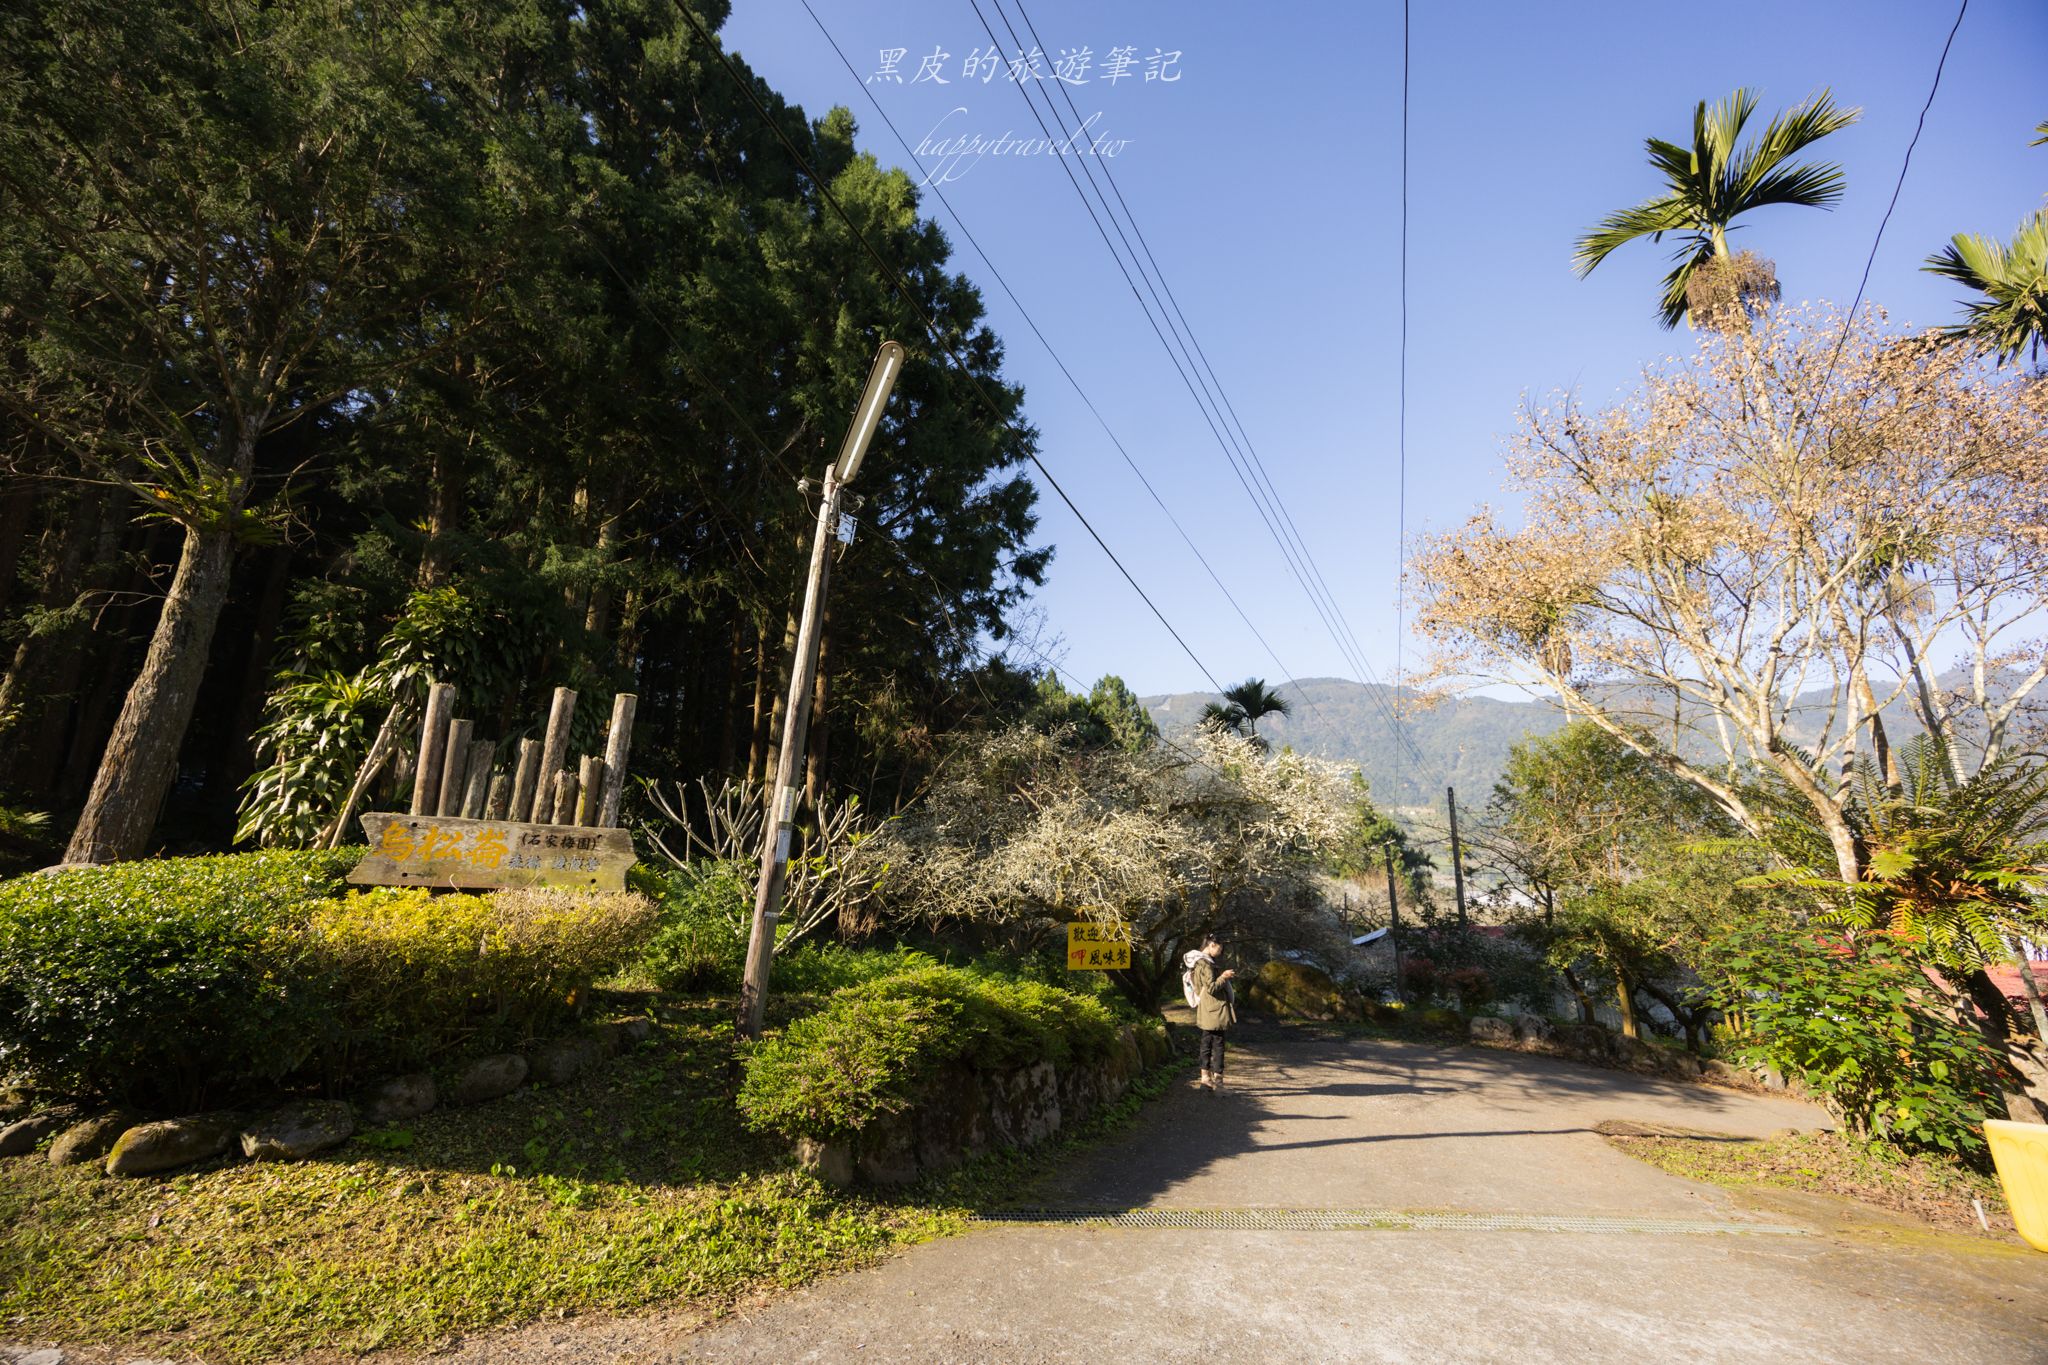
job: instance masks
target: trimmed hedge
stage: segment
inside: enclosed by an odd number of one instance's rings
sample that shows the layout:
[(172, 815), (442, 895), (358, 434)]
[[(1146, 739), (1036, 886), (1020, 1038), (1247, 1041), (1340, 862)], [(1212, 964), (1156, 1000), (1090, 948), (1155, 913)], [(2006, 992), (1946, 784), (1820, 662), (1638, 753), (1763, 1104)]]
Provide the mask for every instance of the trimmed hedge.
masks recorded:
[(1116, 1046), (1117, 1019), (1101, 1003), (1053, 986), (977, 970), (930, 965), (837, 991), (821, 1010), (793, 1021), (779, 1036), (749, 1047), (738, 1102), (743, 1115), (758, 1129), (821, 1139), (854, 1135), (878, 1118), (913, 1106), (921, 1089), (948, 1064), (963, 1061), (981, 1070), (1004, 1070), (1045, 1061), (1061, 1064), (1106, 1059)]
[(437, 896), (412, 889), (339, 894), (360, 850), (314, 853), (278, 852), (139, 862), (0, 882), (0, 1073), (25, 1072), (45, 1087), (132, 1104), (190, 1109), (297, 1078), (337, 1085), (365, 1078), (375, 1069), (415, 1065), (458, 1048), (507, 1045), (556, 1024), (588, 981), (628, 957), (652, 921), (652, 907), (641, 897), (522, 892)]
[(141, 861), (51, 874), (32, 874), (0, 883), (0, 1072), (26, 1071), (48, 1087), (120, 1099), (204, 1099), (210, 1091), (288, 1075), (308, 1060), (310, 1043), (294, 1024), (307, 1006), (288, 952), (280, 962), (280, 937), (305, 903), (338, 892), (361, 850), (310, 853), (270, 852), (207, 858)]
[(417, 888), (364, 891), (310, 905), (303, 929), (302, 979), (314, 987), (318, 1002), (307, 1025), (323, 1031), (319, 1059), (330, 1082), (419, 1066), (459, 1050), (497, 1051), (558, 1028), (569, 1019), (590, 982), (630, 958), (654, 922), (654, 907), (638, 894), (513, 890), (484, 894), (435, 894)]

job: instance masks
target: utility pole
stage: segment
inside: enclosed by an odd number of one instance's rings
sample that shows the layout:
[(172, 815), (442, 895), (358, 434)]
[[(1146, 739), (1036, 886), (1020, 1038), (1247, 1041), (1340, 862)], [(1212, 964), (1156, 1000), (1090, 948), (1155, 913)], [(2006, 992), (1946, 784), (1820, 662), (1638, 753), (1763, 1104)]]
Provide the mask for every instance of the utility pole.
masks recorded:
[(1461, 931), (1467, 927), (1467, 911), (1461, 852), (1458, 830), (1454, 787), (1447, 786), (1447, 798), (1451, 847), (1454, 872), (1454, 884), (1458, 924)]
[(1395, 989), (1397, 1001), (1405, 1004), (1405, 993), (1402, 952), (1398, 935), (1399, 927), (1397, 886), (1392, 843), (1383, 845), (1390, 911), (1389, 939), (1393, 946), (1395, 969)]
[(839, 456), (825, 472), (785, 710), (784, 732), (772, 784), (740, 1001), (738, 1032), (743, 1038), (758, 1039), (763, 1028), (771, 964), (799, 793), (797, 778), (802, 762), (830, 564), (829, 544), (837, 532), (843, 488), (854, 478), (883, 412), (905, 357), (901, 344), (886, 340), (881, 346)]

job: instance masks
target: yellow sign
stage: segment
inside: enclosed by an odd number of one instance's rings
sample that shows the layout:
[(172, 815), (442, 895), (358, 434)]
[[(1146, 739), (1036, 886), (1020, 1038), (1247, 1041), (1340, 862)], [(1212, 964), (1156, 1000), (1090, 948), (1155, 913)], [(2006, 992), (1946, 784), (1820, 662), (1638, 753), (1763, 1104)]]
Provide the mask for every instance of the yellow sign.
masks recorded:
[(1122, 929), (1093, 922), (1076, 922), (1067, 925), (1067, 966), (1069, 970), (1124, 970), (1130, 968), (1132, 961), (1131, 945)]
[(550, 887), (622, 891), (626, 872), (635, 861), (629, 833), (623, 829), (564, 826), (371, 812), (360, 816), (371, 848), (347, 880), (358, 885), (421, 885), (448, 888)]

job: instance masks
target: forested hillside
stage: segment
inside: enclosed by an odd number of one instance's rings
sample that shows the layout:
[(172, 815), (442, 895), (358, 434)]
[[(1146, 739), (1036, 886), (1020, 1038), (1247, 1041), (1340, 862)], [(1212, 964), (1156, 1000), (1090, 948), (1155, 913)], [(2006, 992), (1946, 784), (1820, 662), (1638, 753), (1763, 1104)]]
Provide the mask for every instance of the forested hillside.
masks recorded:
[(1016, 471), (1034, 437), (968, 397), (977, 384), (1014, 415), (1022, 394), (1001, 380), (1001, 348), (908, 178), (856, 152), (848, 110), (813, 117), (756, 84), (787, 135), (957, 344), (973, 374), (955, 370), (783, 149), (682, 9), (624, 1), (490, 0), (474, 6), (271, 7), (237, 21), (201, 6), (71, 0), (15, 12), (0, 34), (19, 72), (0, 92), (0, 362), (0, 787), (63, 831), (83, 807), (78, 856), (134, 856), (162, 841), (219, 845), (234, 832), (239, 787), (263, 765), (295, 764), (294, 801), (314, 805), (351, 777), (400, 677), (455, 682), (486, 732), (513, 739), (553, 685), (639, 692), (641, 773), (759, 772), (770, 749), (813, 503), (798, 487), (834, 454), (880, 339), (899, 337), (911, 354), (860, 484), (859, 535), (843, 553), (825, 633), (810, 779), (895, 792), (923, 760), (927, 740), (1015, 680), (961, 686), (979, 639), (1041, 575), (1051, 551), (1032, 544), (1034, 490)]

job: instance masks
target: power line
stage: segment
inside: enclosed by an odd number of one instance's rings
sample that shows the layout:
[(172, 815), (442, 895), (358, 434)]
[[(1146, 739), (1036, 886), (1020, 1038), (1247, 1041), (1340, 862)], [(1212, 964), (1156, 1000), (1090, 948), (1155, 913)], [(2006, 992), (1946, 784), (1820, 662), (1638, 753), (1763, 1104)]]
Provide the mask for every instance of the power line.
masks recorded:
[[(1083, 169), (1102, 204), (1103, 211), (1109, 218), (1139, 274), (1138, 280), (1132, 278), (1130, 268), (1125, 265), (1123, 257), (1112, 243), (1092, 202), (1063, 155), (1058, 160), (1071, 185), (1082, 202), (1085, 210), (1138, 302), (1142, 312), (1166, 351), (1168, 357), (1210, 428), (1232, 469), (1281, 551), (1290, 571), (1301, 586), (1340, 652), (1355, 668), (1368, 677), (1373, 677), (1370, 667), (1359, 654), (1347, 646), (1330, 613), (1324, 606), (1296, 557), (1285, 534), (1273, 515), (1268, 513), (1265, 499), (1255, 484), (1257, 477), (1252, 465), (1235, 450), (1235, 439), (1227, 435), (1228, 423), (1223, 418), (1220, 404), (1212, 416), (1211, 403), (1195, 386), (1200, 373), (1193, 354), (1184, 343), (1180, 343), (1180, 354), (1176, 354), (1177, 333), (1171, 342), (1147, 305), (1139, 281), (1143, 279), (1143, 290), (1152, 294), (1153, 302), (1169, 330), (1173, 328), (1173, 322), (1166, 303), (1160, 299), (1139, 259), (1138, 249), (1132, 246), (1106, 196), (1094, 182), (1092, 169), (1084, 160)], [(1053, 134), (1023, 81), (1019, 79), (1015, 83), (1040, 129), (1050, 144), (1054, 141)], [(1000, 41), (976, 0), (969, 1), (994, 49), (1000, 49)], [(1021, 55), (1023, 47), (1021, 39), (996, 0), (991, 0), (1017, 45)], [(1391, 713), (1386, 712), (1385, 698), (1374, 695), (1370, 701), (1382, 710), (1391, 730), (1399, 734)], [(1047, 106), (1063, 135), (1068, 129), (1048, 95)], [(1284, 517), (1285, 511), (1274, 498), (1275, 511)], [(1138, 229), (1134, 218), (1131, 227)], [(1188, 363), (1182, 366), (1183, 355)], [(1196, 377), (1189, 377), (1191, 369)], [(1106, 166), (1103, 174), (1109, 175)]]
[[(1283, 674), (1294, 676), (1233, 594), (1107, 422), (1102, 413), (1059, 354), (939, 185), (934, 181), (924, 186), (932, 191), (1077, 394), (1105, 432), (1114, 447), (1211, 578), (1222, 595)], [(867, 84), (858, 73), (809, 0), (800, 0), (813, 22), (898, 143), (912, 164), (916, 164), (916, 154)], [(1304, 693), (1311, 710), (1321, 717), (1320, 707)]]
[[(1280, 496), (1272, 478), (1214, 369), (1155, 256), (1135, 214), (1121, 190), (1108, 163), (1104, 160), (1099, 166), (1102, 177), (1114, 194), (1152, 269), (1152, 273), (1179, 323), (1179, 331), (1185, 337), (1184, 354), (1187, 346), (1192, 346), (1191, 366), (1196, 358), (1207, 377), (1206, 388), (1213, 394), (1212, 401), (1218, 403), (1219, 413), (1228, 413), (1226, 429), (1234, 425), (1242, 453), (1247, 456), (1285, 528), (1290, 534), (1298, 556), (1307, 567), (1351, 649), (1356, 662), (1363, 664), (1363, 651), (1337, 600), (1284, 501)], [(1065, 82), (1056, 79), (1054, 83), (1076, 120), (1077, 130), (1085, 129), (1086, 121)], [(1013, 0), (1018, 13), (1033, 36), (1034, 44), (1042, 51), (1042, 40), (1021, 0)], [(1083, 161), (1083, 169), (1093, 183), (1094, 167), (1091, 159)], [(1362, 670), (1376, 685), (1378, 681), (1367, 665)], [(1001, 0), (991, 0), (998, 13), (1002, 13)], [(1110, 208), (1105, 197), (1102, 202), (1106, 211)], [(1061, 120), (1062, 132), (1066, 127)], [(1098, 185), (1098, 198), (1102, 194)]]
[[(989, 395), (946, 336), (915, 297), (898, 271), (882, 256), (855, 223), (826, 183), (767, 109), (749, 81), (740, 72), (687, 3), (677, 8), (795, 163), (891, 283), (893, 288), (920, 320), (1000, 424), (1026, 435)], [(1222, 686), (1158, 607), (1026, 441), (1024, 453), (1170, 635), (1220, 693)]]
[[(1939, 90), (1943, 73), (1955, 37), (1967, 11), (1968, 0), (1962, 0), (1941, 52), (1930, 88), (1909, 143), (1889, 202), (1879, 224), (1859, 282), (1854, 301), (1846, 316), (1822, 383), (1814, 393), (1813, 406), (1816, 410), (1831, 381), (1847, 338), (1864, 297), (1883, 235), (1898, 201), (1928, 114)], [(1809, 423), (1814, 413), (1808, 412)]]
[[(1397, 415), (1397, 580), (1395, 659), (1395, 706), (1398, 714), (1403, 673), (1407, 564), (1405, 525), (1407, 364), (1408, 352), (1409, 125), (1410, 47), (1409, 0), (1402, 0), (1402, 26), (1399, 289), (1399, 353)], [(1397, 767), (1396, 789), (1402, 785)], [(1411, 739), (1407, 751), (1415, 750)]]

